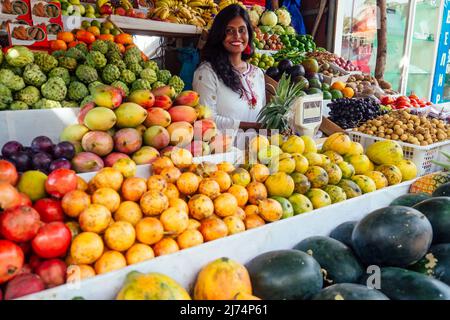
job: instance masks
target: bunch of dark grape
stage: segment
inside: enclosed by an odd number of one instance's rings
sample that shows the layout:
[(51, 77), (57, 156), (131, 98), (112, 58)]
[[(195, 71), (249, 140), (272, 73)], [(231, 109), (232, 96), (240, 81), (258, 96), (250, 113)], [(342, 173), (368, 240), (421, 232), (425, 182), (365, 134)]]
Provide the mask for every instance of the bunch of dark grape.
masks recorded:
[(357, 127), (364, 122), (375, 118), (380, 115), (386, 114), (388, 111), (381, 108), (379, 103), (375, 99), (369, 98), (353, 99), (343, 98), (333, 100), (328, 106), (330, 107), (329, 119), (344, 129), (348, 129)]

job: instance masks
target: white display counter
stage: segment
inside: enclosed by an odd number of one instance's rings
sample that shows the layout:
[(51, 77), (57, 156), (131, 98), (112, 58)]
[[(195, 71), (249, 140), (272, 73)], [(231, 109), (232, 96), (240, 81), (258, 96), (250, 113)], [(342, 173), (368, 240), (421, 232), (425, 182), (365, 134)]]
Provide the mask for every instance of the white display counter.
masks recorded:
[(386, 206), (395, 198), (408, 192), (411, 181), (367, 194), (336, 204), (269, 224), (231, 236), (206, 243), (165, 256), (161, 256), (117, 271), (101, 275), (82, 281), (77, 284), (67, 284), (21, 298), (24, 299), (71, 299), (75, 297), (82, 297), (86, 299), (114, 299), (124, 282), (126, 276), (130, 271), (151, 272), (159, 272), (170, 276), (191, 292), (196, 277), (201, 268), (211, 261), (221, 257), (228, 257), (245, 264), (258, 255), (271, 250), (289, 249), (305, 238), (317, 235), (328, 235), (330, 231), (343, 222), (360, 219), (372, 211)]

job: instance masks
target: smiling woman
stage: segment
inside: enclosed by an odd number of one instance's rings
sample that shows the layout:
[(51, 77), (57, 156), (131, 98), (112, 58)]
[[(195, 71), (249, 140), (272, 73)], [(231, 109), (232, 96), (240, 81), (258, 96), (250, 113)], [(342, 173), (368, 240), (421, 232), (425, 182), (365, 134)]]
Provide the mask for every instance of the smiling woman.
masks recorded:
[(258, 128), (261, 126), (256, 121), (258, 113), (265, 104), (265, 85), (263, 72), (258, 68), (246, 62), (252, 54), (253, 50), (251, 46), (253, 36), (253, 32), (247, 12), (238, 5), (229, 5), (216, 16), (203, 51), (203, 62), (195, 72), (193, 82), (194, 90), (200, 94), (200, 103), (208, 106), (212, 109), (218, 128), (222, 130), (229, 129), (240, 129)]

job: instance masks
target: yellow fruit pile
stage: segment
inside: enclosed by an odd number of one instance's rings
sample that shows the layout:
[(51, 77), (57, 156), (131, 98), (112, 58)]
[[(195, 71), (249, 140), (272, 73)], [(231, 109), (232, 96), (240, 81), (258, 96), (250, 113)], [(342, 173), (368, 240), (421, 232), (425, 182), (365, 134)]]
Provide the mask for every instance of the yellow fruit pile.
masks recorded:
[[(158, 157), (152, 164), (152, 175), (147, 179), (129, 176), (121, 166), (102, 168), (88, 184), (81, 182), (79, 189), (66, 194), (62, 200), (64, 213), (73, 220), (68, 222), (75, 235), (66, 261), (68, 265), (80, 265), (86, 276), (105, 273), (139, 262), (194, 246), (322, 207), (413, 178), (416, 174), (414, 164), (403, 159), (402, 149), (394, 142), (380, 142), (371, 146), (364, 156), (362, 146), (341, 133), (335, 133), (326, 140), (320, 154), (313, 139), (306, 137), (291, 136), (285, 141), (279, 136), (272, 137), (272, 145), (265, 136), (258, 136), (250, 141), (249, 150), (250, 161), (253, 154), (256, 161), (237, 168), (229, 162), (192, 164), (192, 153), (182, 148), (171, 152), (170, 157), (164, 156)], [(379, 165), (375, 171), (375, 164)]]
[(214, 17), (219, 11), (218, 5), (212, 0), (157, 0), (155, 3), (155, 7), (150, 14), (151, 18), (181, 24), (191, 24), (202, 28), (211, 23)]

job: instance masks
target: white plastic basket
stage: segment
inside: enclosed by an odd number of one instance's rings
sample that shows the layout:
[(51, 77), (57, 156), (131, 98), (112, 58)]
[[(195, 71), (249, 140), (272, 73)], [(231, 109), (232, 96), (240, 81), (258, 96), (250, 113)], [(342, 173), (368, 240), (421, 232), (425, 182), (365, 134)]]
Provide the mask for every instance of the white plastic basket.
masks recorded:
[[(442, 168), (432, 163), (431, 160), (444, 161), (445, 157), (439, 152), (441, 151), (450, 152), (450, 139), (442, 142), (437, 143), (427, 146), (419, 146), (412, 144), (396, 141), (402, 146), (404, 154), (404, 158), (412, 161), (417, 166), (418, 176), (422, 176), (434, 172), (441, 170)], [(386, 139), (361, 133), (360, 132), (350, 131), (349, 135), (353, 141), (360, 143), (365, 149), (377, 141), (386, 140)]]

